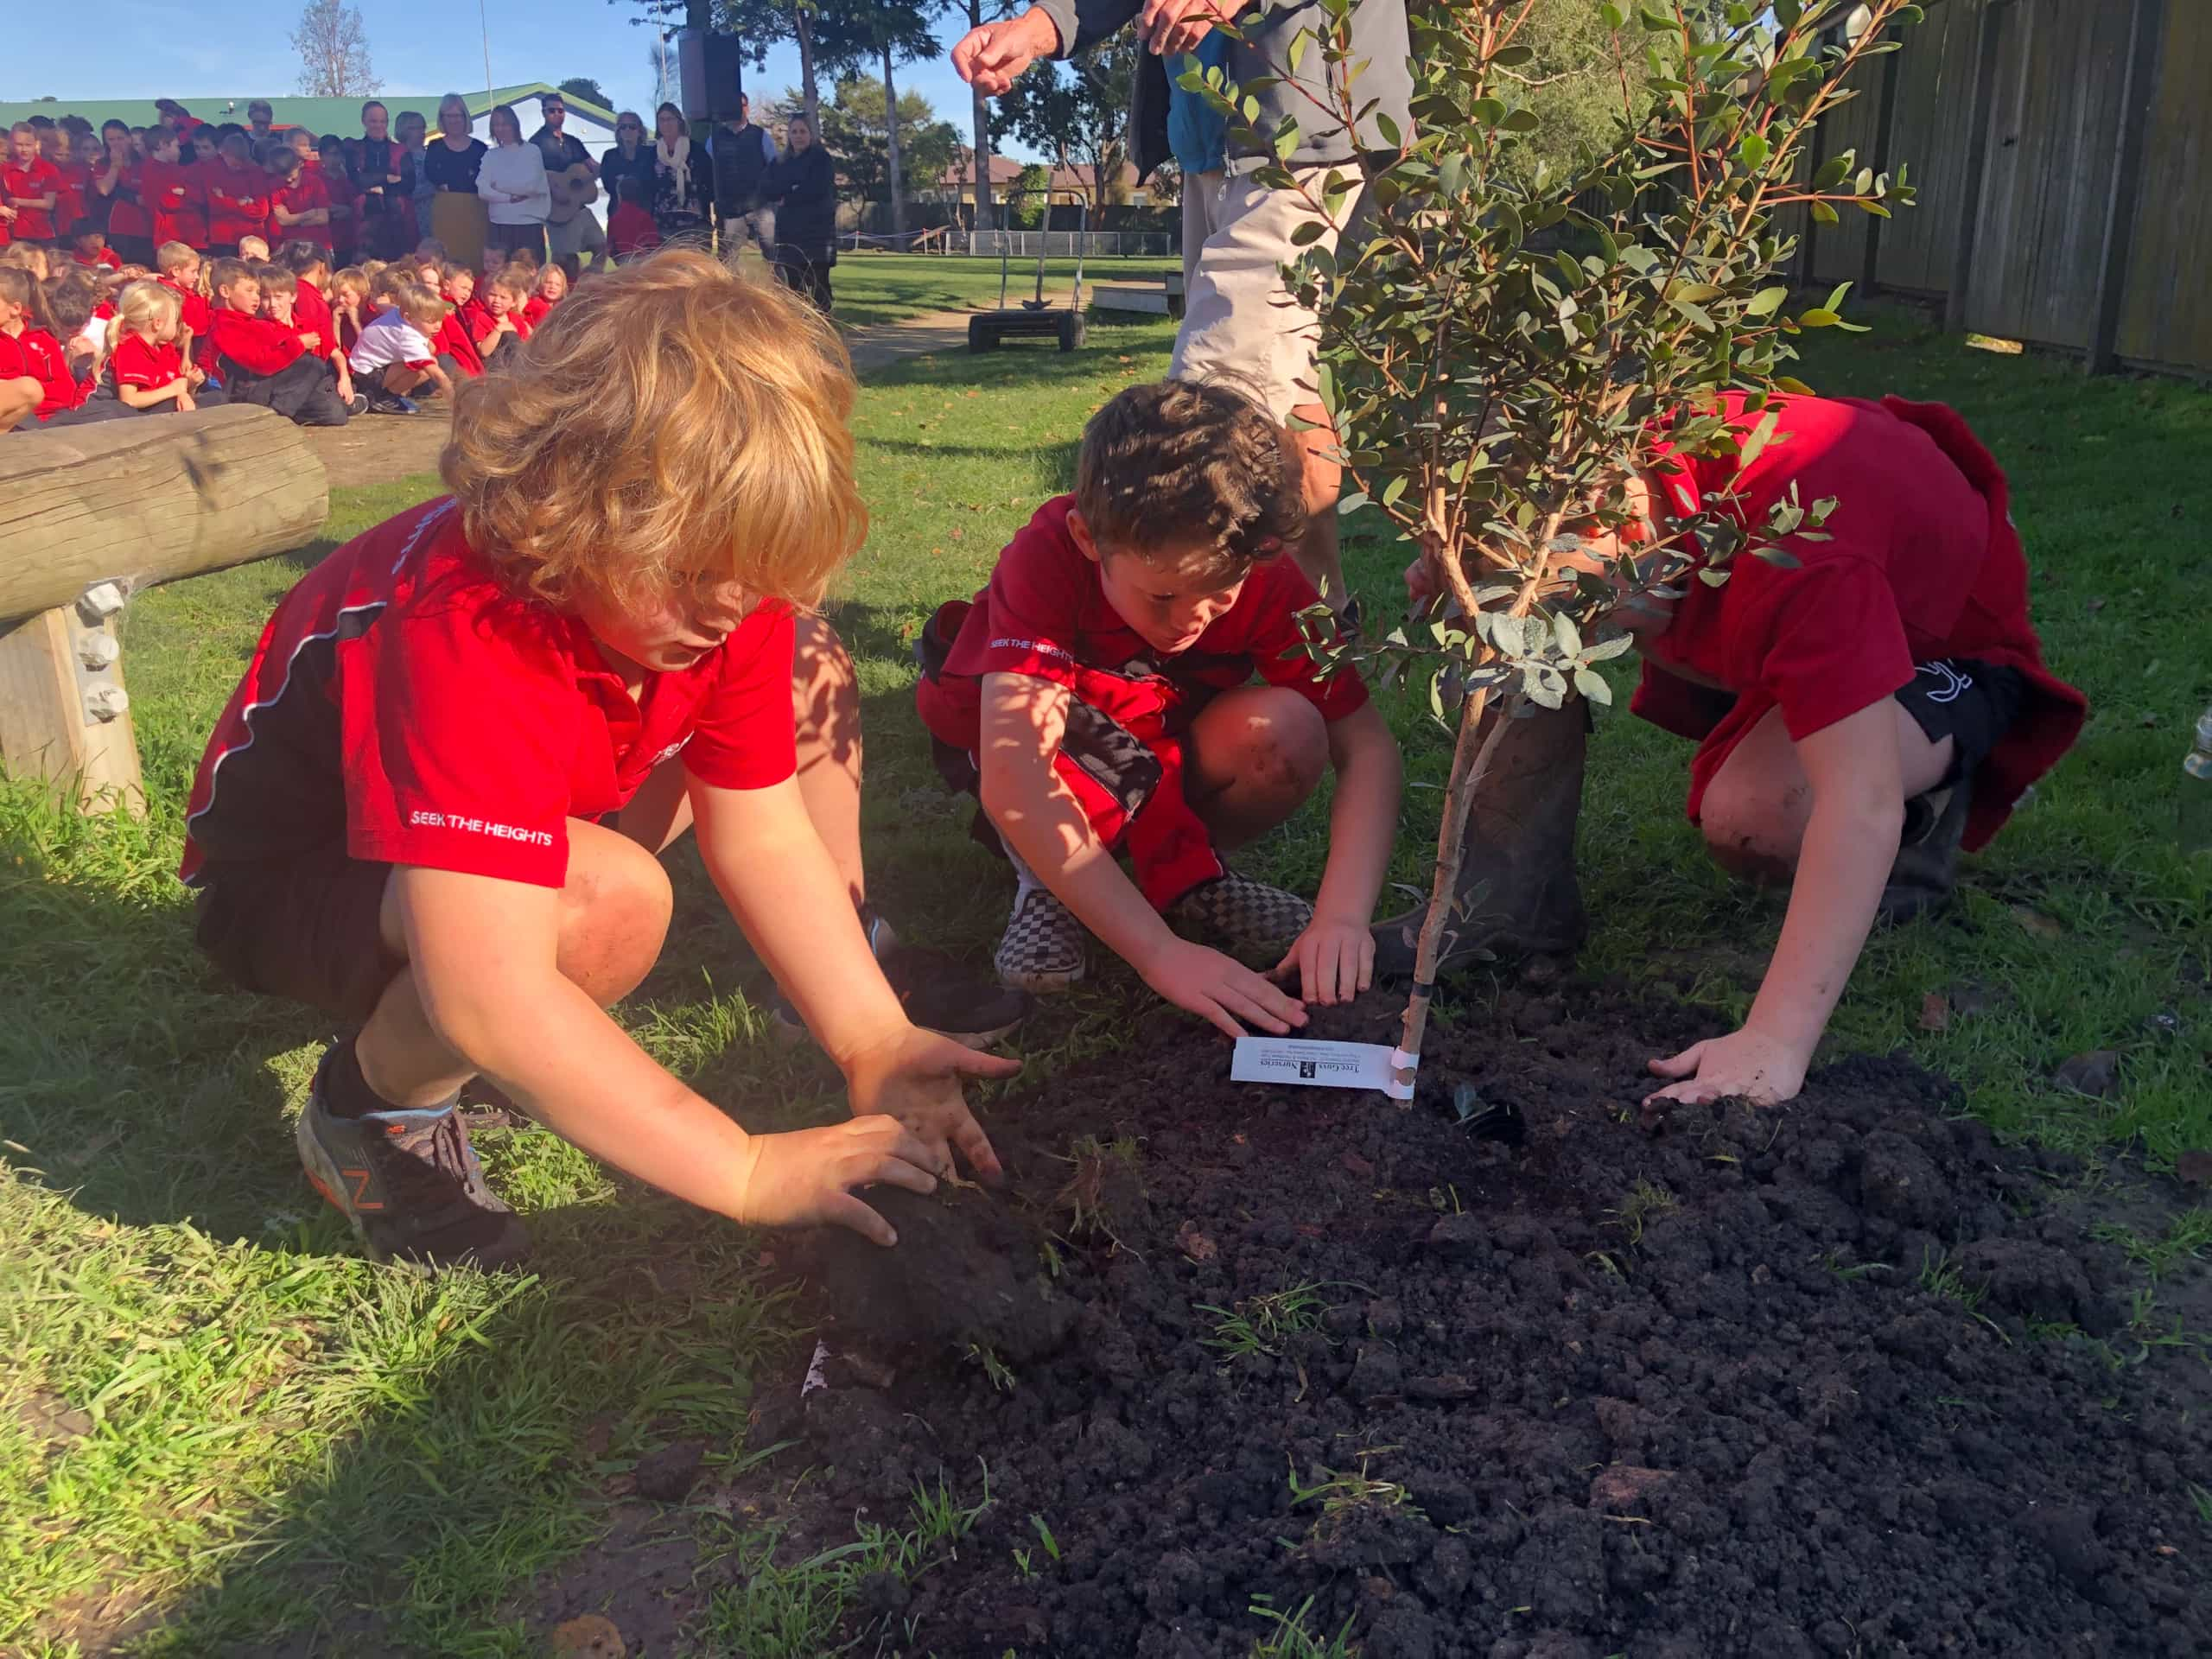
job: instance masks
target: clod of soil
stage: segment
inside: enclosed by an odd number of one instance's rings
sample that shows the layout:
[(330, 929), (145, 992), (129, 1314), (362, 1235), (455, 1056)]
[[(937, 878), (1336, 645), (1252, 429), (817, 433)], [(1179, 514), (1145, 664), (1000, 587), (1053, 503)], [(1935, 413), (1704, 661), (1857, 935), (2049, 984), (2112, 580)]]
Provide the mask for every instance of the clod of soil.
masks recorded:
[(682, 1440), (663, 1446), (639, 1458), (634, 1470), (635, 1490), (641, 1496), (661, 1503), (677, 1503), (687, 1497), (701, 1475), (705, 1443), (698, 1440)]
[[(1007, 1361), (1025, 1362), (1050, 1351), (1065, 1339), (1078, 1311), (1047, 1279), (1041, 1249), (1046, 1235), (1013, 1208), (1013, 1200), (970, 1185), (945, 1184), (927, 1198), (893, 1187), (874, 1187), (865, 1196), (896, 1230), (899, 1243), (888, 1250), (844, 1230), (825, 1230), (811, 1240), (812, 1269), (839, 1324), (879, 1343), (977, 1346)], [(1039, 1192), (1047, 1191), (1053, 1173), (1048, 1165), (1039, 1173)]]
[[(895, 1611), (859, 1609), (870, 1650), (1072, 1656), (1242, 1655), (1278, 1633), (1251, 1610), (1259, 1597), (1324, 1642), (1349, 1619), (1365, 1659), (1869, 1655), (2200, 1655), (2212, 1651), (2212, 1546), (2189, 1488), (2212, 1466), (2212, 1399), (2200, 1359), (2131, 1340), (2125, 1263), (2046, 1198), (2066, 1160), (1995, 1143), (1948, 1085), (1901, 1062), (1855, 1058), (1818, 1071), (1792, 1109), (1681, 1108), (1655, 1137), (1637, 1126), (1645, 1059), (1713, 1033), (1707, 1017), (1574, 986), (1545, 992), (1549, 1020), (1516, 1002), (1431, 1032), (1423, 1069), (1519, 1112), (1519, 1145), (1475, 1137), (1446, 1109), (1403, 1109), (1374, 1096), (1230, 1084), (1223, 1046), (1200, 1035), (1115, 1057), (992, 1114), (1015, 1195), (884, 1204), (906, 1242), (832, 1281), (839, 1347), (869, 1330), (897, 1387), (818, 1389), (802, 1416), (828, 1509), (898, 1513), (915, 1480), (990, 1500), (967, 1540), (917, 1578)], [(1067, 1240), (1060, 1192), (1071, 1141), (1135, 1140), (1146, 1205), (1104, 1236)], [(961, 1352), (984, 1328), (1010, 1357), (1022, 1332), (1069, 1319), (1067, 1342), (1031, 1341), (1009, 1386)], [(1391, 1009), (1382, 1001), (1317, 1018), (1315, 1035), (1389, 1041)], [(1059, 1237), (1049, 1295), (1037, 1285), (1038, 1231)]]

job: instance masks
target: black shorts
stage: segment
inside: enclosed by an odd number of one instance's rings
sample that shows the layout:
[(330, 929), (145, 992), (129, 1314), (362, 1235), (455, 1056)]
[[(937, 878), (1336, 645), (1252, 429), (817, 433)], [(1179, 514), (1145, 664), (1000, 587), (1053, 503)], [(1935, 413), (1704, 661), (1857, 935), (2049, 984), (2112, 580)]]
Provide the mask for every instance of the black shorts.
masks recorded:
[(378, 918), (391, 866), (351, 858), (341, 845), (278, 864), (211, 865), (203, 870), (197, 898), (195, 935), (197, 944), (239, 988), (304, 1003), (353, 1026), (365, 1020), (386, 988), (406, 964), (383, 944)]
[(1939, 659), (1917, 665), (1914, 679), (1895, 694), (1897, 700), (1933, 743), (1948, 736), (1955, 740), (1955, 755), (1942, 784), (1948, 785), (1971, 776), (2013, 724), (2026, 696), (2027, 682), (2018, 670), (1963, 658)]

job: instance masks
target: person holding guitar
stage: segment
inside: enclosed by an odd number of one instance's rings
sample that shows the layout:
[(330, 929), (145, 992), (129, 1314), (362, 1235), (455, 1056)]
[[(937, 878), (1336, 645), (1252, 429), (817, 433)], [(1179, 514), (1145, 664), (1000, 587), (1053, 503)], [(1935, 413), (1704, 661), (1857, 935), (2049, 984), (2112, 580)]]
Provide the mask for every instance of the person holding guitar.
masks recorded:
[(531, 142), (541, 152), (551, 195), (547, 226), (552, 259), (558, 260), (570, 254), (588, 259), (585, 268), (594, 271), (604, 268), (606, 243), (603, 228), (588, 207), (598, 197), (599, 168), (580, 140), (564, 131), (566, 102), (559, 92), (548, 92), (541, 99), (543, 124)]

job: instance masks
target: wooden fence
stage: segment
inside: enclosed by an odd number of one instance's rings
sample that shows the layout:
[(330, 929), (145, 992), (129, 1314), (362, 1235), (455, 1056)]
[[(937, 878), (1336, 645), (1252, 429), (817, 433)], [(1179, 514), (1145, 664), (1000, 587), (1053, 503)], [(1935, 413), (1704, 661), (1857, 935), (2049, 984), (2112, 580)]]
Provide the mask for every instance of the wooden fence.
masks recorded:
[(1856, 97), (1823, 121), (1809, 164), (1852, 147), (1863, 164), (1891, 170), (1906, 162), (1919, 201), (1886, 221), (1846, 209), (1840, 226), (1810, 226), (1799, 209), (1783, 224), (1800, 233), (1797, 274), (1813, 285), (1838, 283), (1942, 301), (1948, 327), (2081, 352), (2091, 372), (2118, 364), (2204, 376), (2212, 371), (2212, 0), (1941, 0), (1904, 37), (1904, 49), (1873, 60)]

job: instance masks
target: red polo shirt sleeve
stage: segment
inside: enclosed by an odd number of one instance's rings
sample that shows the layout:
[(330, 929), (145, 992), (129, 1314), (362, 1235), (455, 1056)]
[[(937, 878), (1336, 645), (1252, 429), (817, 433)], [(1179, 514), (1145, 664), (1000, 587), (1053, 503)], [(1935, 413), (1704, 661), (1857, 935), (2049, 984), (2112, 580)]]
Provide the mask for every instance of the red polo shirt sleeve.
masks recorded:
[(748, 791), (772, 785), (795, 775), (796, 761), (792, 695), (795, 624), (789, 607), (772, 603), (759, 608), (721, 647), (723, 671), (712, 694), (701, 705), (683, 758), (687, 771), (711, 787)]
[(1746, 584), (1733, 598), (1745, 608), (1733, 652), (1744, 683), (1756, 683), (1775, 698), (1792, 741), (1800, 741), (1891, 696), (1912, 680), (1916, 664), (1886, 572), (1870, 558), (1834, 555), (1788, 571), (1748, 558), (1736, 562), (1730, 584)]
[(1238, 602), (1253, 606), (1253, 628), (1247, 648), (1260, 676), (1268, 684), (1294, 690), (1312, 703), (1329, 723), (1351, 714), (1369, 702), (1369, 694), (1356, 667), (1347, 662), (1329, 678), (1320, 677), (1319, 666), (1307, 653), (1298, 612), (1321, 603), (1317, 589), (1287, 555), (1254, 570)]
[(964, 676), (1009, 671), (1073, 687), (1081, 665), (1075, 650), (1084, 605), (1099, 592), (1096, 569), (1076, 543), (1065, 527), (1071, 497), (1046, 503), (1007, 547), (957, 643), (949, 669)]
[(499, 602), (477, 603), (466, 594), (448, 603), (419, 595), (396, 623), (379, 626), (364, 644), (363, 661), (348, 664), (348, 676), (366, 675), (367, 685), (348, 684), (346, 697), (363, 692), (371, 712), (362, 741), (347, 745), (348, 849), (356, 858), (441, 869), (556, 888), (565, 881), (571, 768), (582, 735), (582, 702), (569, 663), (544, 631)]
[(157, 346), (136, 335), (126, 335), (117, 346), (111, 360), (117, 385), (149, 391), (169, 385), (181, 374), (181, 356), (175, 346)]

